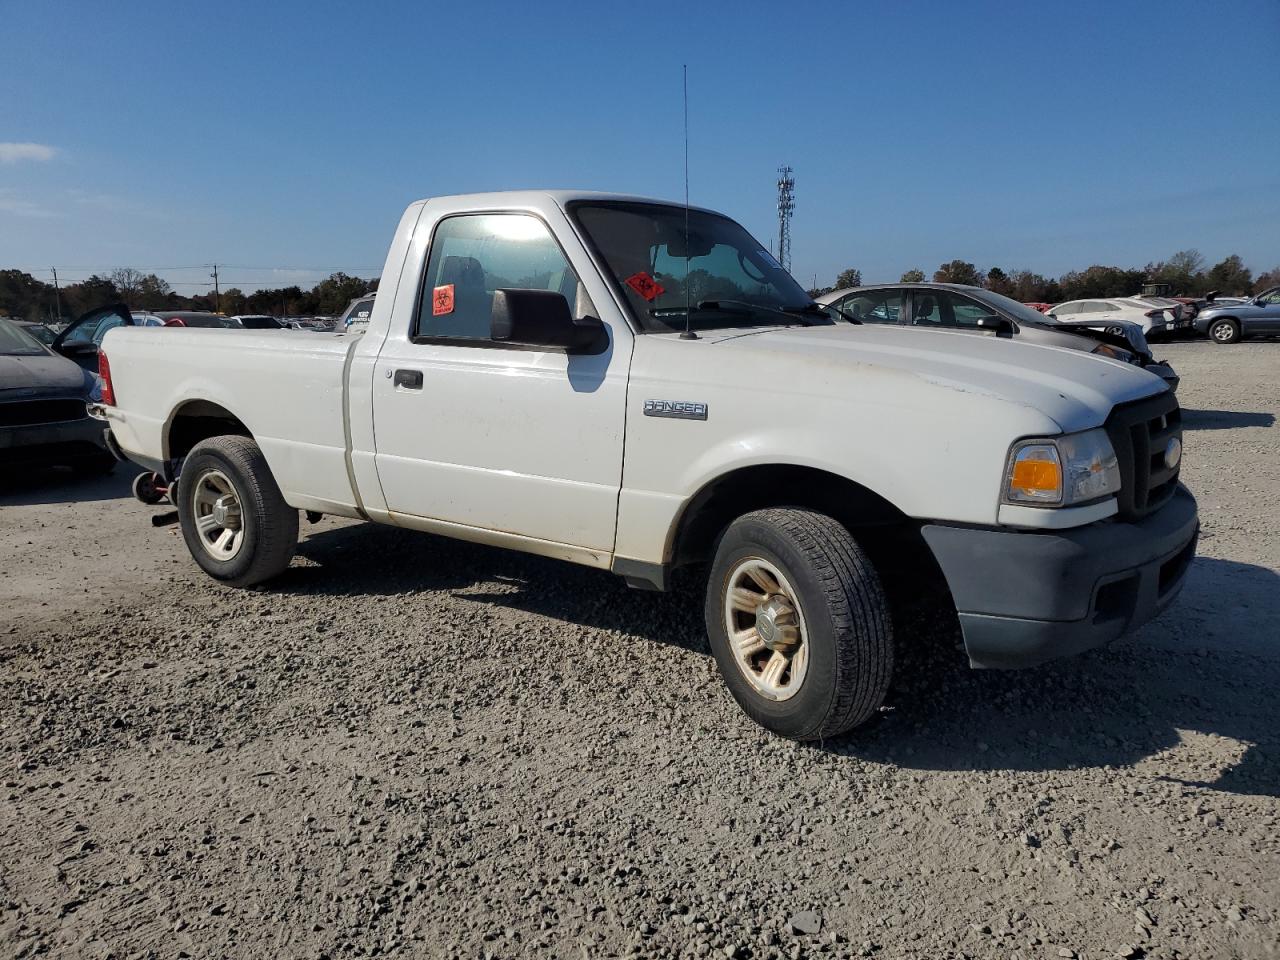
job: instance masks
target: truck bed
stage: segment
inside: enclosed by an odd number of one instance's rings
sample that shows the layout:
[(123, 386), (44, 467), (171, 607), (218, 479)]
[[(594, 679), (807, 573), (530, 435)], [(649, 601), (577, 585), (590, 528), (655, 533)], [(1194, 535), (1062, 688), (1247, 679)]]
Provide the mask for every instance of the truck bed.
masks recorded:
[(109, 332), (102, 345), (117, 383), (118, 412), (112, 417), (113, 431), (123, 451), (140, 462), (154, 461), (154, 451), (164, 449), (164, 460), (173, 456), (164, 441), (172, 417), (199, 412), (208, 404), (218, 405), (241, 421), (258, 442), (288, 503), (301, 509), (351, 513), (355, 502), (345, 465), (343, 367), (352, 335), (275, 331), (238, 331), (175, 328), (147, 329), (120, 327)]

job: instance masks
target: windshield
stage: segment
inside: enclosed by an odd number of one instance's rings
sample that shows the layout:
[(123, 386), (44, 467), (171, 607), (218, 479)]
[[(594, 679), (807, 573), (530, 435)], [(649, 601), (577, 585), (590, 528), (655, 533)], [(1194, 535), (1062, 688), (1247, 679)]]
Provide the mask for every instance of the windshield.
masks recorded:
[[(738, 224), (720, 215), (690, 209), (686, 240), (686, 209), (670, 205), (629, 202), (585, 202), (571, 205), (570, 210), (605, 263), (643, 331), (664, 333), (686, 329), (686, 303), (694, 307), (688, 324), (693, 330), (787, 324), (791, 321), (777, 310), (802, 311), (810, 307), (811, 299), (773, 257)], [(817, 314), (805, 314), (797, 323), (831, 322)]]
[(0, 318), (0, 355), (9, 356), (45, 355), (46, 350), (36, 339), (8, 319)]
[(46, 345), (52, 344), (57, 334), (49, 327), (42, 324), (19, 324), (19, 329), (35, 339)]

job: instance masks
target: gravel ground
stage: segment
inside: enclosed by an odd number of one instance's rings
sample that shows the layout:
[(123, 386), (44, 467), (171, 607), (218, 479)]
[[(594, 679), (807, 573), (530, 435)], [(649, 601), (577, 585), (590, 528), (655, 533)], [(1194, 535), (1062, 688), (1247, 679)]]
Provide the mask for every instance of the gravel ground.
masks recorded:
[(489, 957), (1280, 957), (1280, 426), (1280, 342), (1223, 347), (1188, 342), (1158, 349), (1180, 369), (1187, 426), (1185, 478), (1200, 498), (1205, 533), (1183, 597), (1160, 620), (1112, 648), (1021, 674), (970, 672), (952, 647), (954, 625), (924, 610), (904, 613), (900, 675), (886, 707), (872, 723), (836, 741), (806, 747), (770, 737), (745, 721), (723, 689), (701, 634), (697, 590), (662, 596), (632, 593), (604, 572), (383, 528), (327, 520), (307, 528), (292, 570), (268, 590), (230, 592), (198, 573), (174, 527), (152, 529), (149, 509), (127, 499), (128, 474), (86, 485), (52, 474), (0, 490), (0, 956), (9, 957)]

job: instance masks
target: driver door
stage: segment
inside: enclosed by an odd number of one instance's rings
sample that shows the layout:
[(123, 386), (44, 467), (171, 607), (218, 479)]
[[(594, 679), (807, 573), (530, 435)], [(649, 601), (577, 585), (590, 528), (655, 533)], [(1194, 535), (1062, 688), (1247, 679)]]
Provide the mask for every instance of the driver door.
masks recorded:
[[(582, 559), (583, 550), (603, 564), (613, 549), (622, 464), (622, 448), (630, 338), (597, 312), (592, 296), (542, 218), (522, 212), (465, 213), (417, 225), (431, 236), (421, 287), (399, 292), (391, 317), (409, 319), (408, 329), (391, 329), (379, 353), (373, 376), (375, 464), (388, 511), (411, 526), (414, 518), (467, 528), (492, 531), (491, 542), (504, 543), (512, 536), (544, 543), (540, 553)], [(496, 288), (538, 289), (564, 294), (575, 317), (594, 315), (610, 326), (609, 344), (601, 352), (585, 353), (513, 345), (490, 339), (490, 317)], [(583, 269), (602, 303), (609, 295), (595, 274)]]
[(1258, 316), (1251, 322), (1247, 317), (1244, 322), (1248, 333), (1267, 333), (1271, 334), (1280, 333), (1280, 287), (1265, 292), (1257, 298), (1260, 306)]
[(91, 372), (97, 372), (99, 348), (107, 331), (117, 326), (133, 326), (135, 323), (129, 310), (124, 304), (116, 303), (88, 311), (76, 319), (54, 339), (51, 348)]

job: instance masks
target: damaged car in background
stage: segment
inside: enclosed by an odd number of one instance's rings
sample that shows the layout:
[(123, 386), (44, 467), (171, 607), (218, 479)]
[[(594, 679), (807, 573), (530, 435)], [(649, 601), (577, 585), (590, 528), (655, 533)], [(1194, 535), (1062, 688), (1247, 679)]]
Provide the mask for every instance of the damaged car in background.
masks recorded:
[(862, 286), (831, 291), (816, 300), (842, 318), (870, 324), (891, 324), (915, 328), (973, 334), (1086, 351), (1098, 356), (1138, 366), (1160, 377), (1175, 391), (1180, 380), (1170, 365), (1155, 358), (1139, 324), (1117, 319), (1102, 325), (1084, 318), (1065, 319), (1045, 314), (1028, 305), (981, 287), (954, 284), (920, 282)]

